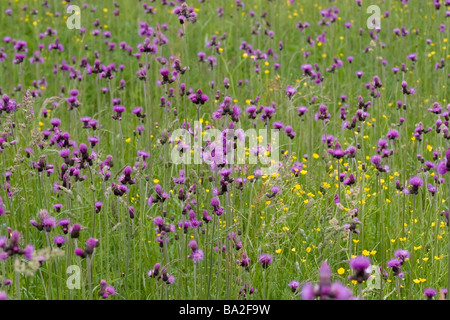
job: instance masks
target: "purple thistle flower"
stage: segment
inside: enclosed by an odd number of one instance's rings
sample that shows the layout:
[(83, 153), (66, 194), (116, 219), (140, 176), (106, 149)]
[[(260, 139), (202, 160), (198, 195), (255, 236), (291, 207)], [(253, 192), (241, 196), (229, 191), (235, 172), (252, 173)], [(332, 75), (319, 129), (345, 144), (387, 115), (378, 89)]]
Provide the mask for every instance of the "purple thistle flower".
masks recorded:
[(34, 247), (33, 245), (27, 245), (24, 250), (24, 255), (26, 260), (30, 260), (29, 261), (33, 259)]
[(418, 192), (419, 188), (423, 186), (423, 181), (421, 178), (417, 176), (412, 176), (414, 177), (410, 178), (409, 182), (412, 187), (410, 190), (408, 190), (410, 194), (414, 194), (414, 195), (418, 194)]
[(307, 283), (302, 287), (301, 296), (302, 300), (312, 300), (314, 299), (316, 295), (315, 294), (314, 288), (312, 284), (313, 283)]
[(413, 177), (409, 180), (409, 183), (414, 187), (419, 187), (423, 186), (423, 180), (419, 177), (415, 176)]
[(288, 85), (286, 89), (286, 94), (290, 100), (293, 96), (297, 94), (297, 89), (289, 85)]
[(258, 260), (262, 265), (263, 268), (268, 268), (269, 266), (273, 261), (273, 259), (271, 255), (269, 254), (261, 254), (258, 259)]
[(355, 280), (359, 283), (361, 283), (369, 278), (370, 275), (369, 275), (368, 271), (371, 265), (370, 259), (364, 256), (358, 256), (350, 260), (350, 264), (349, 262), (350, 268), (354, 270), (354, 275), (350, 276), (349, 279), (351, 280)]
[(100, 282), (100, 286), (99, 297), (100, 295), (103, 299), (107, 299), (110, 296), (115, 294), (116, 292), (114, 287), (112, 286), (108, 286), (107, 282), (105, 280), (101, 280)]
[(81, 229), (81, 225), (77, 224), (74, 224), (69, 230), (70, 235), (71, 233), (71, 238), (74, 239), (78, 238), (80, 234)]
[(394, 254), (395, 257), (399, 258), (403, 261), (404, 261), (410, 257), (410, 252), (408, 250), (404, 250), (400, 249), (398, 250), (396, 250)]
[(56, 246), (60, 248), (64, 244), (66, 239), (65, 238), (64, 236), (56, 236), (53, 240)]
[(424, 291), (424, 293), (427, 298), (426, 300), (432, 300), (435, 295), (436, 297), (437, 291), (435, 289), (431, 288), (425, 288)]
[(294, 294), (298, 289), (300, 287), (300, 283), (298, 281), (294, 280), (292, 281), (287, 285), (291, 288), (291, 289)]
[(203, 260), (203, 251), (199, 249), (196, 249), (198, 250), (193, 251), (191, 255), (188, 256), (188, 258), (192, 259), (194, 263), (197, 263)]
[(335, 282), (331, 285), (330, 292), (330, 298), (336, 300), (348, 300), (353, 297), (353, 293), (351, 289), (339, 282)]
[(99, 213), (101, 210), (103, 203), (99, 201), (95, 202), (95, 209), (96, 213)]

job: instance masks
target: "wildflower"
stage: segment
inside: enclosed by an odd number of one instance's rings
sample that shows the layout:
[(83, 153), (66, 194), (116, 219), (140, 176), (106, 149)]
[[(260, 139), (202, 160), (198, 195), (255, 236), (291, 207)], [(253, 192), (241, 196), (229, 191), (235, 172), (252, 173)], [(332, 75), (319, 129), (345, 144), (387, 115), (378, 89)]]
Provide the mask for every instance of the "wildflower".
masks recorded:
[(99, 246), (99, 240), (95, 238), (89, 238), (86, 242), (86, 246), (84, 252), (82, 249), (78, 248), (75, 250), (75, 254), (80, 257), (85, 258), (88, 256), (91, 256), (93, 253), (95, 248)]
[(415, 94), (415, 89), (411, 87), (412, 88), (408, 89), (408, 85), (406, 81), (402, 81), (401, 85), (402, 91), (404, 95), (411, 95)]
[(331, 285), (329, 297), (332, 299), (337, 300), (348, 300), (353, 297), (353, 292), (346, 286), (339, 282), (335, 282)]
[(119, 182), (123, 185), (131, 185), (136, 183), (136, 179), (131, 178), (133, 171), (130, 166), (126, 166), (122, 172), (122, 174), (119, 179)]
[(110, 296), (114, 295), (115, 293), (115, 288), (111, 286), (108, 286), (106, 281), (105, 280), (101, 280), (100, 284), (100, 288), (99, 295), (100, 296), (104, 299), (106, 299)]
[(211, 200), (211, 205), (213, 208), (213, 212), (219, 216), (221, 216), (224, 212), (224, 211), (223, 207), (220, 206), (220, 202), (218, 198), (217, 197), (213, 197)]
[(356, 179), (352, 173), (349, 176), (343, 180), (343, 184), (345, 185), (349, 185), (349, 186), (353, 185), (356, 181)]
[(300, 283), (298, 281), (294, 280), (292, 281), (287, 285), (291, 288), (291, 289), (293, 293), (297, 293), (296, 292), (300, 286)]
[(316, 294), (312, 283), (308, 283), (303, 286), (302, 289), (301, 294), (302, 300), (313, 300), (316, 296)]
[(411, 178), (410, 177), (409, 183), (410, 183), (412, 187), (409, 191), (409, 193), (414, 194), (418, 194), (419, 187), (422, 187), (423, 185), (423, 180), (419, 177), (415, 176)]
[(328, 111), (328, 110), (327, 106), (322, 104), (322, 105), (319, 106), (319, 110), (318, 111), (315, 115), (315, 121), (321, 120), (325, 123), (327, 123), (329, 120), (331, 116), (331, 115)]
[(360, 223), (358, 218), (356, 217), (355, 216), (352, 220), (352, 222), (344, 225), (345, 230), (346, 230), (350, 232), (354, 232), (352, 233), (358, 234), (361, 232), (355, 228), (358, 226), (356, 225)]
[(100, 201), (96, 201), (98, 202), (95, 202), (95, 209), (96, 213), (99, 213), (100, 212), (103, 205), (104, 204)]
[(416, 62), (417, 60), (417, 55), (416, 53), (412, 53), (408, 55), (407, 58), (413, 62)]
[(39, 218), (40, 222), (38, 224), (38, 222), (34, 220), (30, 220), (30, 224), (37, 228), (40, 231), (45, 230), (46, 232), (50, 232), (56, 225), (56, 219), (53, 217), (49, 215), (47, 210), (44, 209), (40, 211), (40, 215)]
[(174, 177), (173, 180), (176, 184), (184, 184), (186, 180), (185, 175), (185, 170), (181, 169), (179, 172), (179, 177)]
[(442, 161), (438, 164), (437, 171), (439, 174), (444, 175), (449, 171), (450, 171), (450, 148), (445, 152), (445, 156), (444, 156)]
[(261, 254), (258, 259), (258, 260), (262, 265), (262, 266), (264, 269), (269, 267), (269, 266), (273, 261), (273, 259), (271, 255), (269, 254)]
[(385, 165), (383, 166), (381, 165), (382, 157), (378, 154), (377, 154), (373, 156), (372, 155), (371, 162), (376, 168), (379, 172), (389, 172), (389, 166)]
[(200, 105), (198, 104), (202, 105), (208, 101), (209, 99), (207, 95), (203, 93), (201, 89), (198, 89), (197, 92), (190, 95), (189, 94), (189, 99), (195, 104)]
[(69, 232), (69, 228), (68, 227), (70, 224), (70, 220), (68, 219), (61, 219), (58, 223), (63, 229), (64, 234), (67, 234)]
[(56, 236), (53, 240), (56, 246), (60, 248), (64, 244), (66, 239), (65, 238), (64, 236)]
[(70, 228), (69, 229), (69, 233), (71, 234), (71, 238), (73, 239), (77, 239), (79, 237), (81, 228), (81, 225), (77, 224), (75, 224)]
[(286, 89), (286, 94), (290, 100), (294, 96), (295, 96), (296, 93), (297, 95), (297, 89), (289, 85), (288, 85)]
[(130, 218), (130, 219), (134, 219), (135, 209), (133, 206), (129, 206), (128, 211)]
[(402, 278), (404, 274), (401, 271), (402, 262), (400, 259), (396, 258), (395, 258), (388, 261), (387, 260), (387, 264), (388, 268), (391, 268), (393, 272), (393, 275)]
[(296, 133), (291, 126), (286, 126), (285, 128), (285, 132), (287, 136), (291, 139), (293, 139), (296, 135)]
[(342, 150), (340, 145), (338, 141), (337, 143), (336, 141), (334, 149), (329, 149), (328, 151), (334, 158), (339, 159), (343, 158), (345, 154), (343, 150)]
[(120, 121), (122, 120), (122, 112), (123, 114), (126, 110), (127, 109), (123, 106), (119, 104), (113, 106), (113, 112), (114, 110), (115, 114), (111, 116), (112, 119)]
[(34, 246), (28, 245), (23, 249), (21, 249), (20, 244), (22, 237), (20, 233), (16, 230), (12, 231), (9, 231), (10, 235), (9, 236), (9, 240), (5, 237), (0, 237), (0, 249), (2, 250), (0, 253), (0, 261), (5, 260), (15, 255), (24, 255), (27, 260), (31, 260), (34, 250)]
[(396, 257), (400, 259), (404, 262), (407, 258), (408, 260), (410, 256), (410, 252), (407, 250), (396, 250), (394, 254), (395, 256)]
[(312, 300), (319, 296), (321, 300), (347, 300), (352, 298), (352, 291), (344, 285), (339, 282), (331, 283), (331, 270), (328, 264), (325, 261), (321, 266), (319, 270), (319, 283), (315, 285), (309, 282), (304, 285), (302, 289), (301, 294), (302, 300)]
[(370, 274), (369, 272), (368, 272), (371, 265), (370, 260), (369, 258), (362, 256), (356, 256), (358, 257), (352, 259), (350, 262), (350, 268), (354, 270), (354, 274), (352, 276), (348, 276), (350, 280), (355, 280), (359, 283), (361, 283), (369, 278)]
[(304, 106), (300, 106), (302, 107), (298, 107), (297, 110), (298, 115), (301, 117), (306, 114), (306, 113), (308, 110), (308, 108)]
[(252, 295), (250, 294), (254, 294), (258, 292), (258, 290), (252, 286), (249, 285), (248, 282), (245, 282), (243, 287), (240, 288), (239, 293), (240, 297), (242, 295), (245, 300), (247, 296), (247, 294)]
[(156, 277), (160, 274), (159, 273), (161, 266), (159, 263), (156, 263), (154, 266), (154, 268), (152, 270), (148, 271), (147, 276), (150, 277)]
[(241, 255), (241, 260), (237, 260), (236, 262), (241, 266), (248, 270), (249, 266), (250, 266), (251, 260), (247, 255), (246, 252), (243, 252)]
[(6, 210), (4, 205), (3, 204), (2, 198), (0, 196), (0, 215), (1, 217), (4, 213), (5, 215)]
[(266, 196), (270, 199), (274, 197), (279, 193), (280, 189), (280, 187), (278, 186), (273, 186), (271, 189), (271, 193), (266, 193)]
[(178, 16), (179, 22), (183, 25), (185, 21), (189, 21), (194, 24), (197, 20), (197, 16), (194, 10), (194, 8), (190, 7), (187, 6), (186, 2), (182, 2), (181, 6), (177, 7), (173, 10), (173, 13)]
[(424, 288), (424, 293), (427, 298), (426, 300), (432, 300), (435, 295), (436, 297), (437, 291), (435, 289), (431, 288), (426, 288), (425, 290)]
[(152, 206), (154, 203), (163, 202), (167, 199), (169, 198), (169, 193), (168, 193), (162, 189), (162, 187), (158, 184), (156, 184), (155, 188), (156, 194), (156, 198), (155, 198), (152, 196), (149, 197), (147, 202), (148, 206)]
[(198, 245), (196, 241), (195, 240), (191, 240), (189, 243), (189, 247), (191, 248), (192, 252), (192, 254), (187, 257), (191, 259), (192, 259), (194, 263), (197, 263), (203, 260), (203, 251), (198, 248)]

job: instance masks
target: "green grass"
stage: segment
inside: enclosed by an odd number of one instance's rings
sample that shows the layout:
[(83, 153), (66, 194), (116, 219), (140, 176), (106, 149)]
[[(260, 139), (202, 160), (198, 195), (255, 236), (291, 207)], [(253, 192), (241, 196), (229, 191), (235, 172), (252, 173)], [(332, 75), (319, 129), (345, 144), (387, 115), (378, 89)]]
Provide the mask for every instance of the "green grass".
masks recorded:
[[(22, 299), (97, 299), (100, 280), (104, 279), (117, 290), (112, 299), (243, 299), (238, 290), (247, 282), (259, 291), (246, 299), (298, 299), (287, 285), (294, 279), (302, 283), (319, 280), (318, 268), (326, 260), (333, 271), (333, 280), (343, 282), (357, 294), (358, 286), (347, 279), (351, 272), (348, 263), (351, 256), (368, 254), (374, 266), (385, 265), (397, 249), (408, 249), (415, 257), (404, 265), (402, 299), (424, 299), (423, 288), (446, 288), (448, 273), (448, 230), (440, 213), (448, 208), (448, 183), (437, 185), (438, 191), (433, 198), (425, 187), (434, 181), (435, 170), (422, 172), (416, 153), (433, 162), (432, 151), (445, 152), (449, 143), (435, 131), (436, 115), (427, 111), (436, 100), (444, 109), (448, 104), (448, 68), (433, 70), (442, 57), (449, 65), (449, 30), (444, 7), (436, 11), (431, 1), (412, 1), (406, 6), (399, 1), (365, 1), (360, 9), (352, 0), (320, 1), (245, 1), (245, 7), (237, 10), (235, 1), (211, 0), (201, 4), (192, 0), (187, 3), (197, 9), (198, 22), (186, 25), (185, 38), (176, 36), (180, 25), (171, 8), (154, 1), (155, 14), (145, 14), (140, 1), (120, 2), (120, 16), (115, 16), (111, 1), (95, 2), (97, 12), (81, 9), (81, 26), (87, 29), (85, 36), (65, 26), (65, 5), (60, 1), (50, 1), (50, 10), (37, 1), (12, 1), (13, 16), (5, 15), (6, 1), (0, 14), (0, 36), (28, 42), (28, 52), (22, 65), (13, 65), (14, 45), (1, 42), (9, 58), (0, 63), (2, 93), (22, 103), (26, 89), (35, 90), (40, 94), (31, 101), (34, 114), (29, 116), (20, 109), (12, 114), (1, 113), (2, 132), (12, 132), (7, 141), (16, 140), (15, 145), (5, 145), (0, 158), (2, 175), (11, 171), (12, 198), (1, 188), (0, 195), (9, 214), (0, 217), (0, 236), (6, 236), (8, 227), (23, 234), (22, 245), (33, 244), (37, 251), (48, 246), (45, 234), (30, 225), (28, 220), (38, 220), (40, 209), (47, 209), (57, 220), (66, 218), (85, 227), (76, 243), (72, 238), (61, 247), (62, 255), (46, 261), (32, 276), (21, 274), (17, 285), (13, 258), (1, 263), (2, 278), (12, 279), (13, 285), (5, 289), (12, 300), (18, 298), (16, 284)], [(173, 144), (160, 145), (162, 134), (179, 128), (185, 119), (193, 126), (197, 113), (195, 106), (189, 99), (178, 94), (181, 81), (194, 90), (201, 88), (211, 99), (199, 110), (202, 122), (223, 130), (227, 119), (213, 120), (212, 114), (223, 100), (225, 76), (232, 84), (226, 92), (243, 111), (237, 128), (249, 129), (253, 126), (244, 109), (258, 96), (258, 106), (276, 104), (276, 112), (270, 123), (279, 121), (292, 126), (297, 135), (290, 146), (288, 136), (280, 132), (282, 167), (276, 175), (249, 180), (242, 191), (234, 185), (228, 195), (218, 196), (227, 213), (220, 217), (213, 217), (211, 202), (215, 174), (205, 165), (176, 165), (170, 163), (169, 154)], [(61, 127), (78, 145), (94, 135), (101, 139), (96, 147), (97, 157), (92, 166), (92, 179), (88, 168), (81, 171), (88, 179), (78, 182), (73, 177), (70, 191), (56, 194), (51, 190), (61, 171), (60, 147), (40, 141), (39, 131), (51, 128), (51, 118), (61, 118)], [(147, 82), (137, 80), (136, 73), (145, 63), (145, 53), (139, 60), (118, 47), (123, 40), (137, 52), (137, 45), (145, 40), (138, 35), (140, 21), (145, 21), (156, 30), (157, 25), (168, 24), (168, 44), (158, 48), (158, 55), (148, 57), (150, 65)], [(200, 221), (202, 210), (207, 210), (214, 220), (186, 233), (177, 226), (184, 217), (177, 187), (172, 180), (182, 168), (186, 170), (186, 191), (194, 182), (197, 186), (195, 213)], [(93, 65), (96, 51), (102, 64), (124, 65), (124, 71), (118, 71), (112, 80), (98, 79), (98, 89), (111, 87), (113, 93), (98, 93), (96, 77), (81, 69), (82, 81), (69, 78), (68, 73), (52, 72), (55, 62), (59, 68), (64, 59), (77, 70), (83, 56)], [(165, 87), (156, 85), (161, 67), (155, 56), (176, 56), (190, 69), (168, 88), (176, 89), (169, 111), (160, 107), (160, 97), (165, 95)], [(324, 129), (322, 122), (313, 120), (320, 103), (327, 105), (331, 118), (325, 132), (337, 137), (343, 149), (355, 144), (355, 137), (362, 146), (355, 159), (344, 159), (338, 165), (321, 142)], [(116, 183), (125, 165), (134, 166), (138, 149), (151, 153), (145, 170), (132, 169), (136, 182), (124, 197), (116, 197), (111, 190), (111, 182)], [(401, 133), (392, 156), (382, 161), (390, 166), (390, 172), (378, 175), (369, 158), (376, 153), (377, 143), (393, 127)], [(363, 130), (341, 130), (340, 94), (347, 94), (349, 122), (357, 110), (358, 95), (372, 102), (367, 121), (357, 124)], [(364, 299), (398, 299), (394, 277), (390, 269), (381, 294), (375, 283), (380, 275), (362, 285)], [(377, 42), (371, 39), (365, 23), (369, 16), (364, 9), (371, 4), (379, 5), (382, 13), (389, 10), (391, 16), (382, 18)], [(167, 212), (166, 221), (176, 225), (175, 233), (168, 233), (169, 241), (162, 251), (156, 240), (154, 218), (162, 215), (162, 209)], [(408, 178), (420, 175), (425, 182), (416, 198), (416, 209), (413, 213), (413, 196), (400, 193), (395, 189), (395, 180), (408, 185)], [(76, 247), (85, 248), (85, 241), (91, 237), (100, 239), (92, 260), (92, 285), (88, 280), (88, 259), (78, 259), (73, 252)], [(254, 73), (255, 62), (238, 47), (244, 41), (265, 53), (271, 47), (279, 59), (258, 60), (260, 73)], [(171, 286), (146, 276), (158, 261), (177, 279)], [(318, 86), (302, 75), (301, 64), (319, 64), (325, 82)], [(172, 196), (166, 202), (149, 207), (146, 200), (158, 182)], [(66, 285), (70, 264), (81, 267), (81, 290), (69, 290)], [(327, 27), (318, 25), (321, 10), (331, 6), (339, 7), (338, 20)], [(31, 164), (42, 156), (55, 167), (55, 173), (41, 178)], [(360, 233), (349, 237), (343, 226), (351, 220), (349, 211), (359, 208)], [(112, 119), (111, 97), (120, 98), (126, 109), (121, 122), (122, 141), (118, 121)], [(204, 253), (204, 260), (194, 267), (186, 242), (194, 238)], [(407, 110), (397, 110), (396, 103), (404, 100), (400, 85), (403, 80), (416, 89), (416, 95), (407, 96)], [(117, 44), (115, 51), (109, 51), (103, 36), (92, 36), (96, 18), (102, 28), (111, 32), (109, 41)], [(132, 134), (140, 120), (130, 110), (141, 105), (148, 116), (144, 119), (145, 133), (141, 136)], [(103, 183), (98, 166), (111, 154), (114, 160), (111, 178)], [(351, 188), (337, 182), (337, 169), (355, 174), (358, 182)], [(372, 81), (378, 75), (383, 83), (379, 98), (373, 99), (364, 84)], [(65, 101), (71, 89), (79, 90), (80, 107), (69, 112)], [(44, 44), (43, 65), (31, 65), (28, 60), (40, 43)], [(201, 51), (217, 58), (217, 64), (211, 72), (207, 64), (197, 62), (197, 54)], [(79, 118), (84, 116), (96, 118), (100, 125), (98, 131), (83, 129)], [(423, 136), (423, 141), (412, 140), (414, 129), (419, 122), (434, 129)], [(275, 261), (265, 270), (258, 261), (260, 253), (270, 253)], [(239, 235), (243, 248), (236, 251), (227, 237), (231, 231)], [(257, 165), (233, 171), (233, 177), (250, 177)], [(236, 263), (244, 250), (252, 260), (247, 271)], [(46, 50), (56, 37), (65, 46), (62, 53)], [(301, 161), (306, 168), (296, 177), (289, 171), (294, 161)], [(274, 184), (282, 187), (281, 193), (269, 200), (265, 195)], [(284, 91), (288, 85), (296, 87), (299, 93), (289, 102)], [(343, 61), (343, 66), (332, 73), (326, 72), (335, 57)], [(205, 46), (214, 34), (221, 43), (219, 51)], [(391, 30), (403, 26), (411, 33), (405, 37), (395, 36)], [(403, 62), (410, 71), (396, 75), (390, 70)], [(57, 36), (38, 38), (48, 26), (58, 31)], [(32, 81), (46, 77), (48, 85), (36, 90)], [(54, 251), (53, 237), (63, 233), (58, 225), (48, 236)], [(296, 108), (303, 105), (310, 109), (303, 118), (298, 118)], [(308, 21), (311, 26), (302, 32), (295, 27), (298, 21)], [(228, 247), (221, 255), (213, 249), (219, 240)], [(414, 51), (419, 56), (414, 68), (406, 56)], [(55, 108), (47, 99), (61, 95), (61, 104)], [(94, 201), (103, 201), (102, 211), (94, 216)], [(316, 38), (324, 31), (328, 41), (319, 44)], [(128, 208), (131, 204), (136, 210), (134, 219), (129, 219)], [(29, 159), (22, 150), (29, 147), (35, 151)], [(342, 208), (333, 202), (336, 192), (340, 195)], [(126, 80), (126, 90), (118, 90), (120, 79)], [(62, 203), (62, 211), (57, 214), (51, 206)], [(218, 19), (216, 9), (223, 6), (224, 16)], [(259, 23), (261, 36), (250, 34)], [(264, 35), (265, 30), (274, 30), (274, 39)], [(312, 48), (307, 42), (308, 34), (316, 42)], [(365, 71), (360, 81), (354, 73), (359, 70)], [(447, 23), (446, 33), (439, 32), (439, 26)], [(402, 127), (396, 127), (400, 117), (406, 118)], [(219, 101), (214, 101), (217, 89), (222, 93)], [(346, 29), (343, 23), (352, 21), (352, 28)], [(42, 108), (49, 109), (47, 118), (42, 115)], [(34, 6), (38, 11), (37, 16), (29, 13)], [(26, 12), (20, 9), (25, 3), (30, 7)], [(346, 62), (349, 55), (354, 57), (353, 63)], [(279, 41), (283, 41), (283, 50), (279, 52)], [(22, 91), (14, 91), (20, 82)], [(264, 125), (257, 120), (257, 130)], [(273, 63), (281, 63), (276, 71)], [(264, 10), (268, 16), (259, 18)], [(226, 39), (218, 39), (226, 32)], [(7, 127), (14, 120), (14, 128)]]

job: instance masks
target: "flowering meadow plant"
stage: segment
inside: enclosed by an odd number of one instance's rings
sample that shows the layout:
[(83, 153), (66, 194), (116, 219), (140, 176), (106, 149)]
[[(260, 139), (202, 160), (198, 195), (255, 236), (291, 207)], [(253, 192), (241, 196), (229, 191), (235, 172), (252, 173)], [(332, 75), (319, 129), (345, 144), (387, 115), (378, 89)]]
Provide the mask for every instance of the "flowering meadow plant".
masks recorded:
[(449, 73), (450, 1), (272, 0), (186, 0), (68, 1), (2, 1), (0, 8), (0, 235), (0, 300), (66, 299), (71, 300), (186, 300), (190, 299), (295, 300), (444, 300), (450, 287), (450, 130)]

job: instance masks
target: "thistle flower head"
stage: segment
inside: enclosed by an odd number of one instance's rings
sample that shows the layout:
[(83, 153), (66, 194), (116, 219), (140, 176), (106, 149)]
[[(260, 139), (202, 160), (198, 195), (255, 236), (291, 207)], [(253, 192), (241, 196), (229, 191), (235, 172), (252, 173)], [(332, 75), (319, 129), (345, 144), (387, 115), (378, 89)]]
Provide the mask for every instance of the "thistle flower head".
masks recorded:
[(258, 259), (259, 263), (261, 263), (262, 267), (264, 268), (268, 268), (269, 266), (273, 261), (273, 259), (271, 255), (269, 254), (261, 254)]

